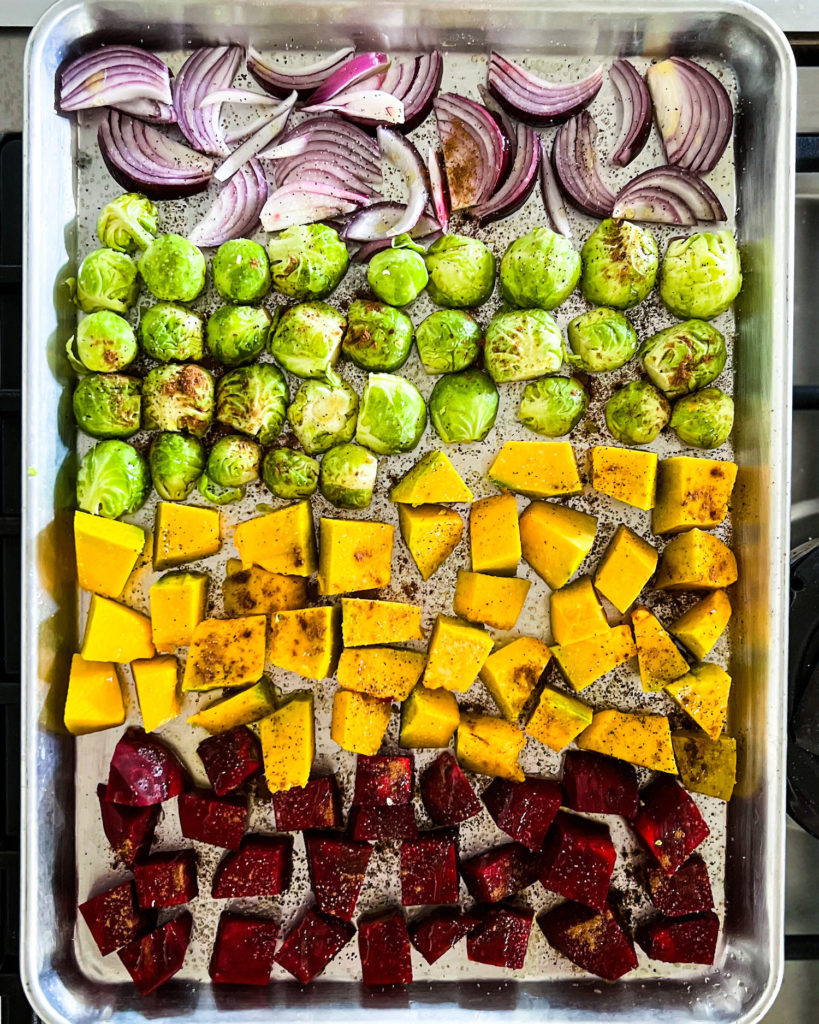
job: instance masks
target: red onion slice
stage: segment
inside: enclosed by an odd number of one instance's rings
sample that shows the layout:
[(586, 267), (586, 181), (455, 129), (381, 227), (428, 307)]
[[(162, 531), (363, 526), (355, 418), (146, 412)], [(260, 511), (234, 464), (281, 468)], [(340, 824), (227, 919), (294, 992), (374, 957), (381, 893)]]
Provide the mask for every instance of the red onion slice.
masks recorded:
[(449, 93), (438, 95), (433, 104), (442, 146), (452, 210), (469, 208), (490, 198), (496, 187), (503, 167), (506, 142), (495, 120), (485, 107), (464, 97)]
[(280, 187), (294, 181), (324, 181), (343, 189), (361, 193), (373, 199), (381, 199), (380, 195), (372, 186), (350, 171), (341, 169), (333, 162), (315, 159), (305, 163), (290, 163), (287, 173), (283, 175), (277, 167), (275, 177), (276, 186)]
[(557, 179), (563, 192), (573, 205), (582, 212), (594, 217), (604, 218), (610, 216), (615, 202), (615, 195), (601, 179), (595, 143), (598, 131), (596, 124), (590, 114), (585, 110), (559, 127), (556, 133), (552, 153), (553, 165)]
[(547, 152), (545, 146), (541, 145), (540, 170), (540, 182), (541, 194), (548, 221), (552, 230), (570, 239), (573, 237), (570, 223), (559, 184), (553, 166), (553, 160)]
[(581, 81), (573, 83), (553, 83), (541, 78), (493, 51), (490, 57), (487, 72), (487, 84), (490, 92), (507, 111), (517, 118), (538, 125), (549, 125), (559, 123), (578, 113), (590, 104), (601, 88), (603, 81), (603, 69), (602, 65)]
[(516, 129), (515, 148), (516, 155), (506, 178), (491, 199), (473, 208), (470, 213), (481, 226), (506, 216), (520, 208), (530, 195), (535, 183), (539, 166), (541, 143), (535, 132), (524, 124), (518, 124)]
[(343, 92), (349, 92), (357, 85), (372, 76), (380, 76), (377, 84), (372, 87), (378, 89), (390, 64), (390, 58), (384, 53), (372, 51), (358, 54), (335, 70), (331, 74), (315, 91), (309, 98), (310, 105), (315, 106), (326, 102)]
[(221, 103), (244, 105), (252, 105), (264, 107), (270, 107), (278, 105), (278, 100), (272, 96), (243, 89), (233, 88), (225, 88), (208, 94), (199, 103), (199, 109)]
[(172, 105), (157, 101), (142, 98), (136, 100), (120, 102), (111, 106), (121, 112), (150, 123), (165, 124), (171, 124), (176, 122), (176, 114)]
[(288, 98), (280, 102), (276, 108), (272, 111), (266, 124), (237, 148), (230, 155), (214, 172), (214, 177), (219, 181), (227, 181), (245, 162), (254, 157), (266, 147), (284, 130), (297, 97), (295, 90)]
[(677, 225), (693, 225), (700, 221), (711, 222), (727, 220), (725, 210), (716, 194), (700, 177), (677, 166), (668, 165), (643, 172), (627, 183), (617, 196), (612, 211), (614, 217), (632, 220)]
[(265, 158), (275, 150), (275, 172), (277, 184), (282, 184), (297, 169), (308, 169), (314, 166), (325, 170), (328, 164), (337, 165), (332, 173), (362, 181), (368, 186), (378, 186), (381, 181), (380, 155), (374, 140), (356, 127), (336, 117), (322, 117), (308, 119), (284, 135), (279, 145), (263, 151), (261, 155)]
[(188, 239), (197, 246), (216, 247), (226, 241), (251, 234), (259, 220), (260, 213), (268, 196), (269, 186), (258, 160), (251, 159), (241, 167), (220, 192), (210, 210), (188, 235)]
[(305, 112), (337, 112), (356, 120), (365, 120), (378, 123), (401, 124), (404, 119), (404, 110), (403, 103), (391, 94), (378, 90), (363, 90), (338, 93), (333, 99), (303, 107)]
[(614, 62), (609, 71), (609, 75), (615, 94), (615, 101), (620, 113), (620, 127), (611, 161), (615, 166), (625, 167), (642, 151), (650, 134), (651, 124), (651, 101), (647, 86), (642, 76), (630, 62), (620, 59)]
[(354, 47), (345, 47), (311, 64), (291, 70), (276, 67), (265, 60), (259, 52), (252, 48), (248, 50), (247, 69), (261, 87), (272, 94), (283, 98), (295, 90), (303, 98), (313, 92), (344, 64), (348, 62), (354, 53)]
[(427, 213), (423, 213), (409, 232), (395, 232), (394, 227), (407, 217), (407, 205), (394, 201), (382, 201), (373, 204), (353, 214), (341, 230), (341, 237), (350, 241), (364, 241), (371, 255), (380, 248), (388, 248), (399, 234), (408, 234), (413, 238), (425, 237), (440, 230), (440, 225), (436, 219)]
[(145, 100), (167, 105), (171, 104), (170, 72), (166, 65), (154, 54), (135, 46), (106, 46), (73, 60), (63, 70), (60, 77), (60, 109), (66, 112)]
[(443, 74), (443, 55), (437, 51), (423, 54), (416, 58), (414, 79), (402, 99), (404, 104), (404, 119), (401, 130), (408, 132), (418, 127), (428, 116), (432, 108), (433, 102), (439, 91)]
[(230, 87), (243, 56), (243, 49), (238, 46), (221, 46), (196, 49), (185, 62), (173, 82), (173, 102), (179, 128), (193, 147), (203, 152), (220, 156), (228, 156), (230, 152), (220, 122), (221, 104), (202, 106), (202, 102), (209, 94)]
[(450, 214), (450, 203), (443, 163), (443, 156), (439, 151), (430, 146), (426, 163), (430, 186), (430, 195), (432, 204), (442, 232), (446, 232), (449, 224)]
[(278, 189), (270, 195), (261, 213), (262, 226), (269, 231), (279, 231), (288, 227), (323, 221), (350, 213), (369, 202), (368, 197), (362, 194), (340, 189), (327, 183), (303, 181), (291, 183)]

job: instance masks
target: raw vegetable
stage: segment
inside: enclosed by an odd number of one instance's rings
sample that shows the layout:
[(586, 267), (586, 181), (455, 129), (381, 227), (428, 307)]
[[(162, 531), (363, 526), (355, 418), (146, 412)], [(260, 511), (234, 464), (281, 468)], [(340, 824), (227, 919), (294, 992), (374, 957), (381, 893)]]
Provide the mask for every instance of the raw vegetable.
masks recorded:
[(447, 443), (466, 443), (483, 440), (494, 426), (499, 404), (498, 390), (488, 375), (479, 370), (469, 369), (458, 373), (444, 375), (437, 381), (430, 397), (430, 416), (434, 427), (441, 440)]
[(78, 426), (93, 438), (128, 438), (139, 430), (141, 417), (141, 388), (139, 379), (117, 374), (90, 374), (79, 381), (72, 400), (74, 415)]
[(77, 503), (81, 510), (114, 519), (126, 514), (132, 514), (144, 503), (150, 490), (150, 476), (147, 464), (138, 451), (130, 445), (120, 440), (103, 440), (90, 449), (81, 461), (77, 476)]

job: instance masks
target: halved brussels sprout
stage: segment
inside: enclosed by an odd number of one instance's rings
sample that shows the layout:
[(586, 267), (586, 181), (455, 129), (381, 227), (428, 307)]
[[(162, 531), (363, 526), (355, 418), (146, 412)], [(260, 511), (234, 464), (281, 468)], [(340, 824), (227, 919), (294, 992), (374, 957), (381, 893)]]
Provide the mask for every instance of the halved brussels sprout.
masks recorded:
[(732, 398), (718, 388), (703, 388), (695, 393), (680, 398), (674, 403), (671, 419), (671, 426), (683, 443), (702, 448), (716, 448), (722, 445), (729, 437), (733, 427), (734, 415), (734, 403)]
[(327, 297), (341, 281), (347, 270), (349, 263), (347, 248), (333, 228), (322, 223), (287, 228), (268, 243), (268, 253), (274, 288), (282, 294), (300, 300), (317, 300)]
[(163, 500), (183, 501), (192, 493), (205, 468), (206, 458), (202, 442), (197, 438), (175, 433), (161, 433), (153, 438), (149, 452), (148, 461), (154, 488)]
[(351, 440), (355, 433), (359, 404), (358, 396), (352, 387), (344, 380), (339, 378), (334, 382), (307, 380), (301, 384), (287, 412), (287, 418), (300, 444), (309, 454), (318, 454), (326, 451), (335, 445)]
[(225, 305), (216, 310), (207, 321), (206, 334), (208, 349), (217, 360), (227, 366), (235, 366), (250, 362), (259, 356), (269, 341), (272, 319), (265, 307), (242, 305)]
[(567, 328), (568, 340), (566, 359), (573, 367), (589, 372), (611, 371), (620, 368), (636, 355), (639, 344), (637, 333), (623, 313), (614, 309), (602, 307), (581, 314), (570, 321)]
[(377, 475), (378, 461), (370, 452), (356, 444), (346, 443), (330, 449), (324, 456), (321, 463), (319, 486), (322, 494), (327, 501), (339, 508), (346, 509), (363, 509), (370, 505)]
[(362, 395), (356, 431), (356, 441), (378, 454), (386, 455), (413, 450), (417, 445), (426, 426), (427, 414), (424, 399), (414, 384), (402, 377), (390, 374), (370, 374)]
[(194, 300), (205, 286), (206, 262), (200, 249), (185, 238), (177, 234), (170, 233), (159, 236), (152, 241), (139, 259), (139, 271), (148, 290), (159, 299), (185, 302)]
[(503, 311), (493, 317), (487, 329), (484, 350), (484, 360), (487, 371), (496, 383), (531, 379), (558, 371), (562, 365), (564, 352), (561, 332), (555, 320), (548, 312), (538, 309)]
[(435, 304), (446, 307), (455, 308), (475, 307), (486, 301), (491, 296), (495, 280), (495, 258), (486, 245), (478, 239), (456, 234), (446, 234), (434, 242), (426, 253), (425, 262), (429, 275), (428, 294)]
[(703, 232), (672, 240), (667, 248), (660, 275), (660, 297), (670, 312), (681, 319), (694, 318), (709, 320), (728, 309), (741, 290), (742, 278), (739, 252), (731, 232), (724, 230), (716, 232)]
[(501, 259), (499, 280), (501, 295), (510, 305), (522, 308), (538, 308), (550, 310), (561, 304), (574, 290), (581, 273), (581, 258), (568, 239), (544, 227), (537, 227), (528, 234), (510, 243)]
[(408, 236), (400, 236), (393, 240), (392, 246), (378, 252), (370, 259), (367, 274), (367, 280), (376, 297), (393, 306), (403, 306), (414, 300), (426, 286), (429, 278), (423, 254), (424, 250), (411, 241)]
[(216, 404), (216, 416), (217, 420), (245, 434), (258, 438), (263, 445), (267, 445), (277, 438), (283, 425), (287, 409), (288, 389), (284, 374), (271, 363), (260, 363), (254, 365), (233, 370), (223, 376), (217, 385)]
[(262, 468), (262, 477), (267, 487), (276, 497), (289, 500), (305, 499), (313, 495), (317, 489), (320, 470), (319, 463), (316, 459), (288, 447), (282, 447), (270, 451), (265, 455)]
[(575, 378), (557, 377), (547, 377), (527, 384), (522, 393), (518, 419), (530, 430), (547, 437), (558, 437), (570, 432), (584, 416), (589, 404), (589, 396), (582, 383)]
[(482, 331), (476, 320), (465, 311), (458, 309), (444, 309), (432, 313), (421, 322), (416, 330), (416, 343), (421, 361), (428, 374), (455, 372), (465, 369), (478, 357), (482, 340)]
[(131, 445), (119, 440), (104, 440), (95, 445), (82, 459), (77, 476), (77, 495), (78, 507), (83, 511), (113, 519), (138, 511), (150, 492), (150, 477), (148, 467), (142, 455)]
[(76, 343), (77, 354), (82, 364), (91, 371), (105, 373), (118, 371), (129, 365), (136, 356), (138, 350), (135, 334), (130, 324), (122, 317), (110, 311), (99, 311), (83, 318), (78, 324), (75, 337), (69, 341), (68, 350), (71, 351), (72, 342)]
[(611, 434), (621, 443), (629, 445), (642, 445), (651, 443), (668, 423), (670, 415), (670, 407), (666, 398), (649, 383), (642, 381), (632, 381), (613, 393), (607, 402), (605, 408), (606, 423)]
[(585, 298), (596, 305), (627, 309), (643, 301), (654, 286), (659, 264), (657, 243), (649, 230), (626, 221), (605, 219), (588, 238), (581, 251), (582, 263), (581, 289)]
[(76, 279), (70, 282), (74, 303), (87, 313), (107, 310), (117, 313), (125, 313), (136, 301), (139, 291), (137, 265), (129, 255), (110, 248), (101, 248), (91, 252), (82, 261)]
[(214, 380), (209, 371), (195, 364), (169, 364), (149, 371), (143, 382), (143, 423), (145, 428), (174, 432), (186, 431), (196, 436), (203, 436), (210, 427), (214, 412)]
[(386, 304), (359, 299), (352, 302), (347, 313), (347, 328), (342, 344), (342, 353), (360, 368), (370, 371), (390, 371), (400, 368), (406, 361), (410, 353), (413, 339), (413, 325), (409, 317), (400, 310)]
[(261, 459), (261, 448), (259, 444), (246, 437), (238, 435), (229, 435), (218, 439), (211, 449), (207, 462), (206, 473), (210, 480), (221, 487), (234, 488), (241, 487), (258, 479)]
[(671, 326), (655, 334), (644, 341), (638, 353), (646, 372), (654, 384), (669, 397), (679, 396), (698, 389), (712, 382), (723, 370), (727, 360), (727, 351), (723, 335), (708, 323), (697, 319)]
[(338, 360), (346, 325), (345, 317), (341, 312), (321, 301), (299, 303), (286, 310), (270, 336), (268, 346), (270, 353), (282, 367), (299, 377), (335, 380), (337, 376), (333, 369)]
[(244, 485), (236, 487), (227, 487), (216, 484), (206, 472), (201, 475), (197, 484), (197, 490), (202, 497), (213, 504), (220, 506), (240, 501), (244, 497), (246, 489)]
[(263, 246), (258, 242), (244, 238), (227, 241), (220, 245), (212, 260), (212, 269), (214, 285), (222, 298), (233, 303), (256, 303), (269, 291), (271, 280), (269, 262)]
[(498, 390), (490, 377), (482, 371), (475, 369), (468, 369), (461, 372), (442, 376), (435, 384), (430, 399), (430, 414), (433, 425), (440, 438), (448, 443), (481, 441), (485, 438), (495, 423), (499, 402)]
[(201, 360), (204, 352), (203, 333), (204, 327), (202, 315), (175, 303), (159, 302), (143, 312), (139, 324), (139, 340), (146, 354), (160, 362), (180, 362)]
[(135, 378), (116, 374), (90, 374), (79, 382), (73, 396), (73, 408), (76, 421), (81, 430), (95, 438), (126, 438), (139, 431), (141, 414), (141, 381)]
[(147, 248), (157, 233), (157, 207), (150, 199), (139, 193), (125, 193), (105, 205), (98, 216), (96, 230), (102, 245), (121, 252), (133, 253), (138, 250)]

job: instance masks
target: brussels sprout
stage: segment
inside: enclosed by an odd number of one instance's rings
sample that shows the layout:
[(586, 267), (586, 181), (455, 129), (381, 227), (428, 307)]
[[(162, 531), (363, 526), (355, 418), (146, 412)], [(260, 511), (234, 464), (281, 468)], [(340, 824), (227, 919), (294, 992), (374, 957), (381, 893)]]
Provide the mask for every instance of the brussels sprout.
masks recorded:
[(269, 444), (278, 437), (284, 422), (287, 407), (288, 389), (284, 374), (271, 363), (261, 363), (229, 371), (218, 383), (216, 398), (216, 419), (236, 430), (259, 439), (262, 444)]
[(139, 340), (146, 354), (160, 362), (176, 362), (195, 361), (201, 359), (204, 351), (203, 336), (203, 319), (201, 315), (180, 305), (168, 302), (158, 302), (143, 313), (139, 325)]
[(269, 264), (263, 245), (250, 239), (241, 238), (228, 241), (219, 246), (212, 260), (212, 269), (214, 285), (221, 296), (227, 301), (237, 303), (250, 303), (259, 301), (269, 290), (271, 281)]
[(734, 413), (734, 404), (732, 398), (717, 388), (710, 387), (680, 398), (674, 403), (671, 419), (671, 426), (683, 443), (702, 448), (717, 448), (727, 440), (733, 427)]
[(522, 392), (518, 420), (532, 431), (547, 437), (557, 437), (569, 433), (583, 417), (589, 405), (589, 397), (585, 388), (576, 378), (549, 377), (528, 383)]
[(409, 356), (413, 339), (413, 325), (409, 317), (400, 310), (385, 304), (364, 300), (356, 300), (351, 303), (347, 317), (347, 328), (342, 344), (342, 353), (360, 368), (370, 371), (392, 371), (402, 366)]
[(356, 441), (375, 452), (383, 455), (414, 450), (426, 428), (427, 412), (423, 397), (413, 383), (402, 377), (389, 374), (370, 374), (362, 395), (356, 433)]
[(639, 344), (638, 336), (630, 322), (621, 311), (600, 307), (579, 315), (570, 322), (567, 329), (568, 339), (566, 358), (571, 365), (587, 372), (599, 372), (615, 370), (626, 364), (636, 354)]
[(581, 268), (580, 254), (576, 251), (569, 240), (545, 227), (536, 227), (532, 232), (510, 243), (501, 259), (499, 279), (501, 295), (510, 305), (523, 308), (535, 307), (550, 310), (561, 304), (573, 291), (580, 276)]
[(741, 289), (742, 279), (739, 253), (732, 234), (726, 230), (721, 231), (696, 233), (688, 237), (674, 239), (669, 243), (660, 273), (660, 297), (670, 312), (681, 319), (694, 318), (709, 320), (728, 309)]
[(157, 208), (151, 200), (139, 193), (125, 193), (105, 205), (99, 214), (96, 227), (98, 236), (102, 245), (121, 252), (132, 253), (138, 250), (147, 248), (157, 233)]
[(548, 312), (539, 309), (503, 311), (492, 318), (486, 332), (484, 359), (487, 371), (496, 383), (531, 379), (558, 371), (563, 363), (563, 344), (561, 332), (556, 322)]
[(346, 321), (342, 313), (322, 301), (300, 303), (287, 309), (270, 336), (268, 349), (276, 361), (287, 370), (300, 377), (336, 380), (337, 376), (333, 369), (339, 358), (342, 339), (345, 331)]
[(135, 303), (139, 290), (136, 262), (129, 256), (110, 248), (100, 248), (89, 253), (81, 263), (76, 279), (71, 282), (72, 294), (75, 304), (88, 314), (102, 310), (124, 313)]
[(693, 319), (662, 330), (644, 341), (638, 353), (646, 372), (654, 384), (669, 397), (679, 396), (698, 389), (712, 382), (722, 371), (727, 360), (727, 354), (724, 337), (719, 331), (704, 321)]
[(668, 423), (670, 415), (670, 407), (666, 398), (649, 383), (642, 381), (632, 381), (613, 393), (607, 402), (605, 408), (606, 423), (611, 434), (621, 443), (629, 445), (642, 445), (651, 443)]
[(244, 497), (246, 489), (244, 485), (236, 487), (225, 487), (215, 483), (206, 472), (200, 476), (197, 486), (197, 490), (202, 497), (213, 504), (221, 506), (239, 501)]
[(495, 258), (486, 245), (478, 239), (456, 234), (447, 234), (435, 241), (426, 253), (425, 261), (429, 276), (428, 293), (434, 304), (452, 308), (461, 308), (478, 306), (487, 300), (492, 292), (495, 280)]
[[(134, 332), (130, 324), (123, 317), (108, 311), (99, 311), (81, 319), (78, 325), (75, 337), (77, 353), (82, 364), (88, 369), (95, 372), (115, 372), (122, 369), (131, 363), (137, 354), (137, 344)], [(69, 352), (74, 338), (68, 344)]]
[(210, 480), (222, 487), (240, 487), (258, 479), (261, 457), (261, 449), (258, 443), (240, 435), (229, 435), (219, 439), (213, 446), (208, 457), (206, 473)]
[(309, 456), (288, 447), (282, 447), (270, 451), (265, 455), (262, 468), (262, 476), (265, 484), (276, 497), (291, 500), (308, 498), (316, 492), (320, 469), (318, 461)]
[(480, 441), (484, 439), (495, 423), (499, 402), (498, 391), (490, 377), (482, 371), (475, 369), (468, 369), (459, 373), (445, 375), (436, 382), (430, 398), (430, 414), (434, 428), (442, 440), (448, 443)]
[(330, 449), (322, 459), (319, 484), (321, 492), (327, 501), (339, 508), (346, 509), (363, 509), (370, 505), (377, 475), (378, 463), (376, 457), (357, 444), (345, 443)]
[(347, 270), (349, 263), (347, 248), (333, 228), (321, 223), (290, 227), (268, 243), (268, 253), (274, 289), (283, 294), (299, 300), (314, 300), (326, 298), (341, 281)]
[(86, 433), (95, 438), (127, 438), (139, 430), (141, 411), (141, 382), (136, 378), (113, 374), (92, 374), (83, 378), (78, 384), (73, 396), (73, 409), (77, 425)]
[(416, 331), (416, 342), (420, 359), (427, 373), (434, 374), (459, 371), (469, 366), (477, 358), (482, 340), (482, 331), (476, 320), (463, 310), (447, 309), (434, 312), (420, 323)]
[(211, 426), (214, 410), (214, 379), (209, 371), (195, 364), (169, 364), (149, 371), (143, 382), (143, 425), (148, 429), (178, 432), (186, 431), (196, 436), (203, 436)]
[(143, 504), (150, 490), (150, 477), (147, 464), (141, 454), (131, 445), (119, 440), (104, 440), (95, 445), (82, 459), (77, 476), (77, 495), (78, 507), (83, 511), (113, 519), (126, 514), (132, 514)]
[(355, 433), (359, 402), (357, 394), (347, 382), (339, 378), (334, 383), (316, 380), (306, 380), (299, 388), (287, 412), (287, 418), (299, 442), (308, 453), (315, 454), (325, 452), (335, 445), (351, 440)]
[(177, 433), (159, 433), (152, 441), (148, 459), (153, 485), (161, 498), (174, 501), (182, 501), (190, 495), (204, 471), (206, 459), (202, 443), (198, 438), (185, 436)]
[(152, 241), (139, 260), (139, 271), (148, 290), (159, 299), (185, 302), (194, 300), (205, 286), (206, 262), (200, 249), (185, 238), (177, 234), (170, 233), (159, 236)]
[(411, 242), (407, 236), (399, 236), (390, 247), (377, 252), (370, 260), (368, 267), (367, 280), (376, 297), (393, 306), (403, 306), (414, 300), (427, 284), (429, 277), (423, 254), (423, 249)]
[(243, 305), (226, 305), (216, 310), (208, 319), (206, 330), (207, 345), (212, 355), (220, 362), (228, 366), (235, 366), (250, 362), (258, 357), (264, 349), (269, 339), (272, 322), (272, 318), (266, 309), (262, 307)]
[(585, 298), (594, 304), (622, 309), (631, 308), (644, 300), (654, 286), (658, 268), (658, 250), (656, 242), (651, 232), (629, 222), (605, 219), (588, 238), (581, 251), (582, 262), (581, 289)]

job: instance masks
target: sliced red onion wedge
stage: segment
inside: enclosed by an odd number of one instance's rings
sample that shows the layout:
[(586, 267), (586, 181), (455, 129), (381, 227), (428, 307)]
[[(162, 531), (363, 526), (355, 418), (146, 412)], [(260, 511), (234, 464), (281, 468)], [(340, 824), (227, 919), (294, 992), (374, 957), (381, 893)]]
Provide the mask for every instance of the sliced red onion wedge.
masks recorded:
[(274, 140), (284, 129), (298, 95), (294, 91), (272, 111), (266, 124), (237, 148), (230, 155), (214, 172), (214, 177), (219, 181), (227, 181), (245, 162), (254, 157)]
[(173, 82), (173, 102), (179, 128), (193, 147), (203, 152), (220, 156), (228, 156), (230, 152), (220, 121), (221, 103), (202, 107), (202, 101), (210, 94), (228, 88), (232, 82), (243, 56), (243, 49), (238, 46), (222, 46), (196, 49), (185, 62)]
[(303, 107), (305, 112), (336, 112), (356, 120), (364, 120), (378, 123), (401, 124), (404, 119), (404, 107), (402, 102), (390, 94), (379, 90), (363, 90), (338, 93), (333, 99)]
[(682, 226), (693, 225), (700, 221), (711, 222), (727, 220), (725, 210), (716, 194), (700, 177), (679, 167), (668, 165), (643, 172), (627, 183), (617, 196), (612, 211), (614, 217), (633, 220)]
[(496, 121), (487, 109), (474, 101), (455, 94), (446, 93), (438, 96), (433, 103), (442, 146), (452, 210), (469, 208), (489, 199), (496, 189), (504, 163), (506, 141)]
[(379, 249), (389, 247), (398, 234), (408, 234), (414, 238), (426, 236), (440, 230), (440, 225), (436, 219), (424, 212), (409, 232), (395, 232), (394, 227), (407, 217), (407, 205), (394, 201), (382, 201), (373, 204), (353, 214), (340, 232), (342, 238), (351, 241), (364, 241), (367, 246), (374, 246), (370, 250), (370, 255)]
[(381, 168), (379, 151), (373, 139), (356, 127), (336, 117), (318, 116), (305, 121), (288, 132), (277, 146), (263, 151), (260, 155), (265, 158), (269, 156), (275, 159), (275, 172), (277, 183), (282, 184), (293, 172), (316, 167), (326, 171), (328, 164), (334, 165), (333, 173), (343, 177), (347, 175), (370, 186), (378, 186), (381, 181)]
[(562, 190), (571, 203), (582, 212), (594, 217), (610, 217), (616, 196), (601, 179), (595, 143), (598, 129), (591, 115), (585, 110), (560, 126), (556, 132), (552, 153), (553, 164), (556, 176)]
[(324, 181), (346, 190), (359, 192), (368, 196), (372, 199), (381, 199), (380, 195), (366, 182), (349, 170), (341, 170), (334, 162), (315, 160), (304, 163), (290, 163), (286, 174), (281, 173), (278, 167), (275, 171), (275, 180), (277, 188), (293, 181), (304, 180)]
[(505, 136), (510, 147), (509, 152), (510, 163), (514, 158), (514, 150), (516, 134), (515, 123), (501, 106), (497, 103), (484, 85), (479, 84), (478, 89), (484, 105), (494, 117), (501, 131)]
[(229, 240), (252, 234), (268, 195), (269, 187), (260, 163), (252, 158), (241, 167), (220, 192), (210, 210), (188, 235), (188, 239), (198, 246), (215, 247)]
[(402, 98), (404, 105), (404, 119), (400, 130), (407, 132), (412, 131), (424, 121), (431, 111), (433, 102), (439, 91), (443, 74), (443, 55), (437, 50), (417, 56), (415, 63), (415, 73), (411, 85)]
[(345, 47), (311, 64), (293, 69), (276, 67), (264, 59), (262, 55), (253, 48), (249, 49), (247, 60), (247, 70), (264, 89), (272, 94), (283, 98), (295, 90), (301, 99), (310, 94), (351, 58), (354, 52), (354, 47)]
[(557, 178), (554, 171), (553, 162), (544, 145), (541, 145), (540, 168), (540, 182), (541, 194), (548, 221), (552, 230), (568, 238), (573, 238), (571, 226)]
[(278, 99), (270, 95), (249, 90), (234, 88), (228, 88), (217, 90), (205, 96), (199, 103), (199, 108), (220, 104), (252, 105), (264, 107), (272, 107), (278, 104)]
[(299, 181), (283, 186), (270, 195), (261, 213), (262, 226), (269, 231), (278, 231), (293, 226), (323, 221), (350, 213), (369, 202), (367, 195), (341, 189), (324, 182)]
[(517, 118), (538, 125), (549, 125), (559, 123), (585, 109), (598, 93), (603, 83), (603, 69), (602, 65), (581, 81), (573, 83), (556, 83), (550, 82), (519, 66), (496, 52), (492, 52), (487, 71), (487, 84), (490, 92), (507, 111)]
[(651, 124), (651, 101), (647, 86), (642, 76), (630, 62), (619, 58), (612, 65), (608, 74), (615, 92), (615, 101), (620, 113), (620, 127), (611, 161), (615, 166), (625, 167), (642, 151), (650, 134)]
[(390, 64), (390, 58), (384, 53), (371, 51), (358, 54), (331, 73), (329, 77), (321, 84), (309, 98), (310, 106), (315, 106), (326, 102), (343, 92), (349, 92), (361, 82), (377, 75), (377, 84), (368, 81), (367, 86), (377, 91)]
[(172, 105), (157, 101), (142, 98), (135, 100), (122, 102), (111, 105), (121, 112), (150, 123), (165, 124), (171, 124), (176, 122), (176, 114)]
[(523, 124), (518, 124), (516, 129), (515, 146), (515, 157), (508, 174), (494, 195), (486, 202), (472, 208), (470, 214), (481, 226), (507, 216), (522, 206), (532, 191), (537, 176), (541, 147), (539, 138), (531, 128)]
[(104, 46), (69, 63), (61, 72), (59, 106), (63, 112), (131, 103), (137, 100), (146, 100), (167, 105), (171, 104), (170, 72), (167, 66), (155, 55), (138, 47), (125, 45), (121, 46)]
[(450, 203), (442, 154), (437, 149), (429, 147), (426, 164), (430, 185), (430, 198), (442, 232), (446, 232), (449, 224), (450, 214)]

